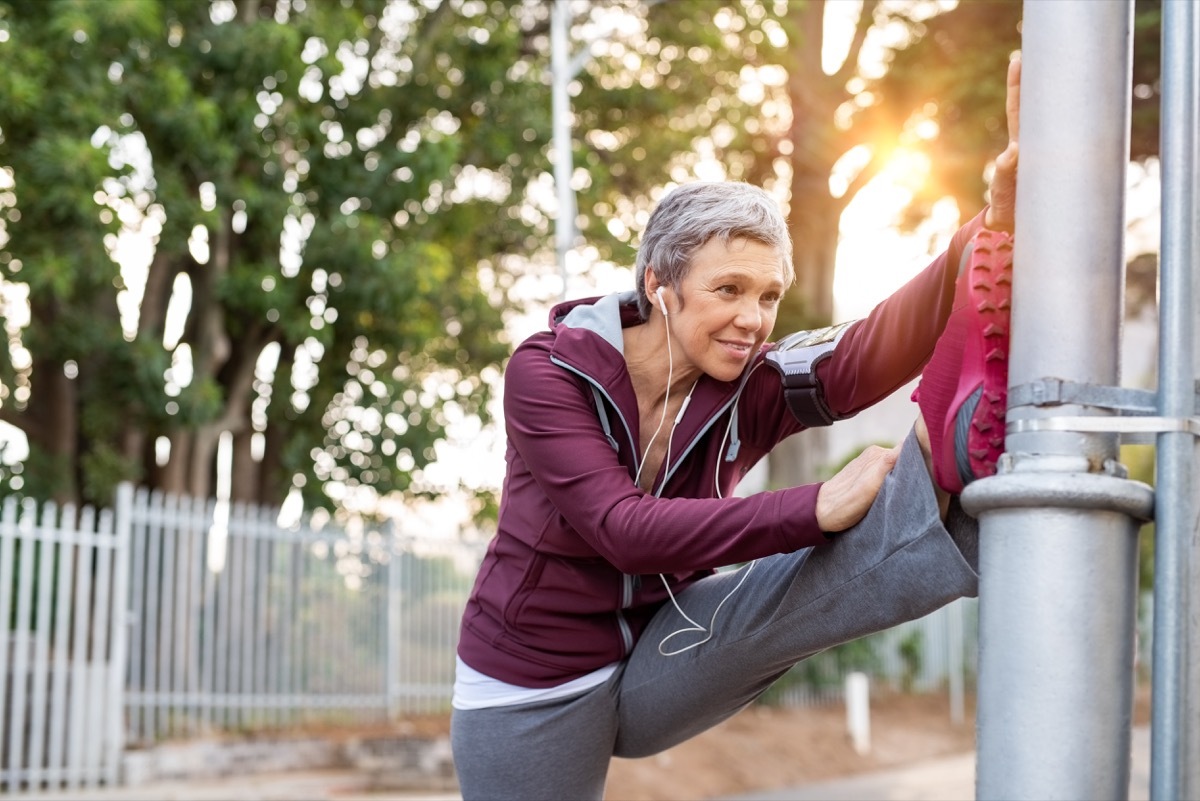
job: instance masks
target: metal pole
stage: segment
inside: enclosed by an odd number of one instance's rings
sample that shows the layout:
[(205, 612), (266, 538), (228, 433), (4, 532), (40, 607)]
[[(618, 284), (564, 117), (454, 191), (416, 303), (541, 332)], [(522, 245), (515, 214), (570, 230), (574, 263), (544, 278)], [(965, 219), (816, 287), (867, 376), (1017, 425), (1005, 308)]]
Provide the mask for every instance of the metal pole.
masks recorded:
[(554, 0), (551, 10), (552, 110), (555, 185), (558, 205), (555, 234), (557, 259), (562, 283), (562, 297), (566, 300), (568, 288), (567, 256), (572, 247), (575, 236), (576, 200), (570, 182), (573, 166), (571, 129), (572, 125), (568, 85), (573, 75), (569, 45), (569, 35), (572, 16), (569, 0)]
[[(1191, 502), (1191, 528), (1187, 551), (1189, 574), (1185, 579), (1187, 612), (1186, 619), (1187, 644), (1185, 662), (1189, 666), (1185, 684), (1190, 690), (1186, 698), (1186, 715), (1184, 719), (1184, 797), (1191, 799), (1200, 798), (1200, 694), (1197, 690), (1200, 686), (1200, 598), (1196, 597), (1200, 589), (1200, 521), (1197, 508), (1200, 496), (1200, 438), (1195, 438), (1192, 445), (1191, 472), (1191, 487), (1182, 493)], [(1195, 159), (1199, 145), (1196, 139), (1200, 124), (1200, 15), (1194, 4), (1192, 8), (1189, 62), (1191, 66), (1190, 80), (1192, 104), (1190, 108), (1192, 116), (1190, 151)], [(1191, 199), (1191, 243), (1189, 248), (1192, 308), (1200, 310), (1200, 219), (1197, 215), (1195, 193), (1197, 189), (1196, 164), (1193, 160)], [(1192, 377), (1200, 376), (1200, 332), (1193, 321), (1191, 345)], [(1200, 416), (1200, 401), (1194, 404), (1193, 417)]]
[[(1192, 269), (1196, 262), (1195, 218), (1197, 95), (1197, 24), (1200, 17), (1193, 2), (1163, 4), (1162, 40), (1161, 189), (1160, 307), (1158, 409), (1162, 417), (1191, 417), (1195, 412), (1195, 384)], [(1156, 529), (1153, 664), (1153, 714), (1151, 732), (1151, 799), (1195, 798), (1200, 786), (1189, 752), (1188, 722), (1195, 721), (1195, 693), (1189, 690), (1189, 631), (1190, 625), (1191, 545), (1196, 529), (1192, 467), (1196, 452), (1196, 438), (1184, 431), (1158, 434), (1156, 479), (1158, 498)]]
[[(1020, 422), (1041, 417), (1101, 414), (1097, 408), (1065, 403), (1059, 406), (1009, 406), (1006, 452), (997, 476), (972, 483), (962, 497), (964, 507), (980, 519), (980, 666), (977, 791), (979, 799), (1121, 799), (1129, 792), (1138, 519), (1149, 516), (1154, 496), (1146, 485), (1126, 480), (1118, 455), (1118, 435), (1021, 428)], [(1021, 156), (1017, 203), (1010, 389), (1050, 378), (1109, 387), (1118, 383), (1124, 276), (1124, 179), (1128, 162), (1133, 0), (1062, 0), (1024, 3)]]

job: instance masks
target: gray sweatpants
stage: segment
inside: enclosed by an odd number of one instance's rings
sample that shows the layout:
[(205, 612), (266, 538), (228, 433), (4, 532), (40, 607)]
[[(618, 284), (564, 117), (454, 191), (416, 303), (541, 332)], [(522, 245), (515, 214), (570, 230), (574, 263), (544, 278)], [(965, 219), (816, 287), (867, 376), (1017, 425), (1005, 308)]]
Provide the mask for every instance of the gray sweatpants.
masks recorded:
[[(668, 635), (690, 625), (669, 602), (658, 612), (623, 665), (605, 684), (568, 699), (452, 713), (451, 737), (456, 767), (464, 799), (522, 800), (602, 799), (611, 756), (638, 758), (660, 752), (722, 722), (746, 706), (794, 664), (827, 648), (922, 616), (960, 597), (977, 595), (977, 526), (953, 501), (947, 524), (941, 523), (930, 479), (914, 435), (910, 433), (894, 468), (864, 520), (828, 545), (759, 560), (740, 588), (722, 605), (708, 642), (674, 656), (660, 655), (659, 645)], [(744, 569), (714, 575), (689, 587), (677, 600), (691, 618), (707, 627), (715, 609), (743, 576)], [(662, 650), (672, 651), (706, 635), (695, 633), (673, 636)]]

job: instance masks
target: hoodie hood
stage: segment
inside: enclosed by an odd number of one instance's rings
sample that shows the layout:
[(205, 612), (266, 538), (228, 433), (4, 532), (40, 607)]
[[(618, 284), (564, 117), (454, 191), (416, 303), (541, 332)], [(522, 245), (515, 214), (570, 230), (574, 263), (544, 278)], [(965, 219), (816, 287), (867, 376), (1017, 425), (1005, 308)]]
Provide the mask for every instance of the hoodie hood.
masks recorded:
[(604, 296), (565, 301), (554, 306), (550, 312), (549, 327), (557, 333), (559, 328), (587, 330), (600, 337), (623, 356), (623, 340), (622, 329), (627, 326), (643, 322), (637, 309), (636, 294), (633, 290)]

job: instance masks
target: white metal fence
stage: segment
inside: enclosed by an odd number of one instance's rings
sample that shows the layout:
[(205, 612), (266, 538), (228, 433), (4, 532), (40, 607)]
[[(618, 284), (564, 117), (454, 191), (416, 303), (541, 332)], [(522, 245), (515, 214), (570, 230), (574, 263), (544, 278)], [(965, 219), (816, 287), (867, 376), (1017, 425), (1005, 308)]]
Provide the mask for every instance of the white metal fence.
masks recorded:
[(19, 506), (10, 498), (0, 511), (0, 668), (0, 792), (45, 786), (74, 788), (116, 782), (122, 742), (120, 708), (125, 649), (123, 617), (111, 600), (124, 596), (127, 578), (128, 530), (115, 528), (112, 512), (46, 505), (40, 510), (29, 500)]
[[(218, 730), (259, 730), (318, 722), (356, 723), (448, 709), (459, 618), (478, 560), (478, 549), (455, 541), (407, 540), (379, 530), (348, 532), (332, 526), (279, 526), (277, 509), (235, 505), (227, 511), (216, 501), (194, 501), (138, 491), (129, 507), (131, 552), (129, 666), (125, 697), (129, 743), (142, 745), (168, 737), (191, 736)], [(125, 518), (119, 502), (117, 520)]]
[(124, 748), (219, 731), (261, 730), (313, 723), (354, 723), (448, 709), (459, 617), (480, 555), (480, 547), (455, 541), (393, 537), (386, 531), (347, 532), (333, 527), (279, 526), (277, 510), (168, 496), (124, 486), (119, 490), (115, 510), (98, 512), (8, 501), (0, 515), (0, 792), (115, 785)]
[(292, 530), (278, 527), (273, 510), (237, 506), (224, 515), (215, 503), (139, 493), (131, 509), (130, 661), (126, 697), (129, 741), (139, 745), (172, 736), (189, 736), (217, 729), (245, 730), (296, 723), (335, 709), (370, 717), (381, 717), (387, 708), (383, 658), (386, 620), (386, 589), (380, 586), (379, 570), (355, 578), (360, 585), (352, 592), (336, 558), (341, 532), (324, 534), (302, 527)]

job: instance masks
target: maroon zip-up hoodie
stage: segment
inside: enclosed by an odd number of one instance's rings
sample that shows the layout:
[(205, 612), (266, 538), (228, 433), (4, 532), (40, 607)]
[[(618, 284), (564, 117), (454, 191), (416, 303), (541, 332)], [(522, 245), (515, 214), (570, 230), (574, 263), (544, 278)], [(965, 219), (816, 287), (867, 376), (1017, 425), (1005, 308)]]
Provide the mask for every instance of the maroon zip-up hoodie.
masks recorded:
[[(803, 429), (787, 409), (778, 373), (757, 368), (769, 346), (756, 356), (738, 381), (724, 382), (702, 375), (654, 484), (662, 487), (657, 498), (635, 485), (640, 443), (638, 405), (622, 352), (622, 327), (641, 324), (632, 292), (559, 304), (551, 311), (550, 330), (531, 336), (514, 351), (505, 372), (506, 473), (496, 535), (489, 545), (463, 616), (458, 654), (470, 667), (495, 679), (530, 688), (543, 688), (569, 681), (627, 656), (648, 621), (669, 596), (657, 574), (663, 574), (675, 594), (719, 567), (827, 543), (814, 517), (818, 483), (743, 497), (729, 497), (740, 478), (782, 439)], [(830, 409), (843, 419), (869, 407), (916, 377), (930, 356), (951, 310), (956, 272), (964, 246), (981, 225), (982, 214), (955, 233), (949, 249), (866, 317), (847, 328), (831, 357), (818, 366)]]

